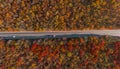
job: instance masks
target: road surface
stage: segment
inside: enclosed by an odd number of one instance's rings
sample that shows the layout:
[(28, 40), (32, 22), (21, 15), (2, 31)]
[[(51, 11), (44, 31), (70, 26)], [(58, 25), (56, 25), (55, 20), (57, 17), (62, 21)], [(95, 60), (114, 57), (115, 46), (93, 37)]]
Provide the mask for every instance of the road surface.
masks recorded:
[(63, 35), (74, 35), (72, 34), (77, 35), (85, 35), (83, 34), (89, 35), (93, 34), (98, 35), (106, 35), (115, 36), (119, 36), (120, 38), (120, 30), (87, 30), (81, 31), (76, 30), (72, 31), (55, 31), (41, 32), (37, 32), (29, 31), (15, 32), (0, 32), (0, 37), (3, 38), (7, 38), (5, 37), (10, 38), (8, 37), (13, 38), (18, 38), (16, 37), (24, 38), (29, 37), (27, 38), (31, 37), (35, 38), (33, 37), (37, 37), (42, 36), (40, 37), (45, 36), (53, 36), (54, 37), (58, 35), (60, 36)]

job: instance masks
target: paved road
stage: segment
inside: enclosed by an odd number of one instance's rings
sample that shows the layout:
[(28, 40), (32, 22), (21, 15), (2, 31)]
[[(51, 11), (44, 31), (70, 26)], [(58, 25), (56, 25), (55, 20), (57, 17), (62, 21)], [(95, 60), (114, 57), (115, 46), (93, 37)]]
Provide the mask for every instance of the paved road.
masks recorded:
[(120, 37), (120, 30), (89, 30), (81, 31), (76, 30), (72, 31), (55, 31), (41, 32), (35, 32), (31, 31), (27, 32), (24, 31), (20, 32), (0, 32), (0, 37), (14, 37), (12, 38), (21, 37), (30, 37), (28, 36), (32, 37), (43, 36), (48, 36), (49, 34), (49, 36), (53, 35), (51, 36), (62, 35), (70, 35), (74, 34), (81, 35), (87, 34), (88, 35), (92, 34), (99, 35), (105, 35), (118, 36)]

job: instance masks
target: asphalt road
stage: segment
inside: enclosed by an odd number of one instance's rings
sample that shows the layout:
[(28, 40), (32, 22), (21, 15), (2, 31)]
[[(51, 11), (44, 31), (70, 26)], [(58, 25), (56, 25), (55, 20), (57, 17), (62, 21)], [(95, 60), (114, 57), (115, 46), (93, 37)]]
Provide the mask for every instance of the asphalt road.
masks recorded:
[(1, 38), (4, 37), (10, 37), (14, 38), (19, 37), (25, 37), (23, 38), (31, 36), (30, 37), (44, 36), (51, 36), (64, 35), (72, 35), (73, 34), (82, 35), (86, 34), (89, 35), (93, 34), (98, 35), (106, 35), (115, 36), (119, 36), (120, 38), (120, 30), (89, 30), (81, 31), (76, 30), (72, 31), (55, 31), (41, 32), (37, 32), (29, 31), (15, 32), (0, 32), (0, 36)]

